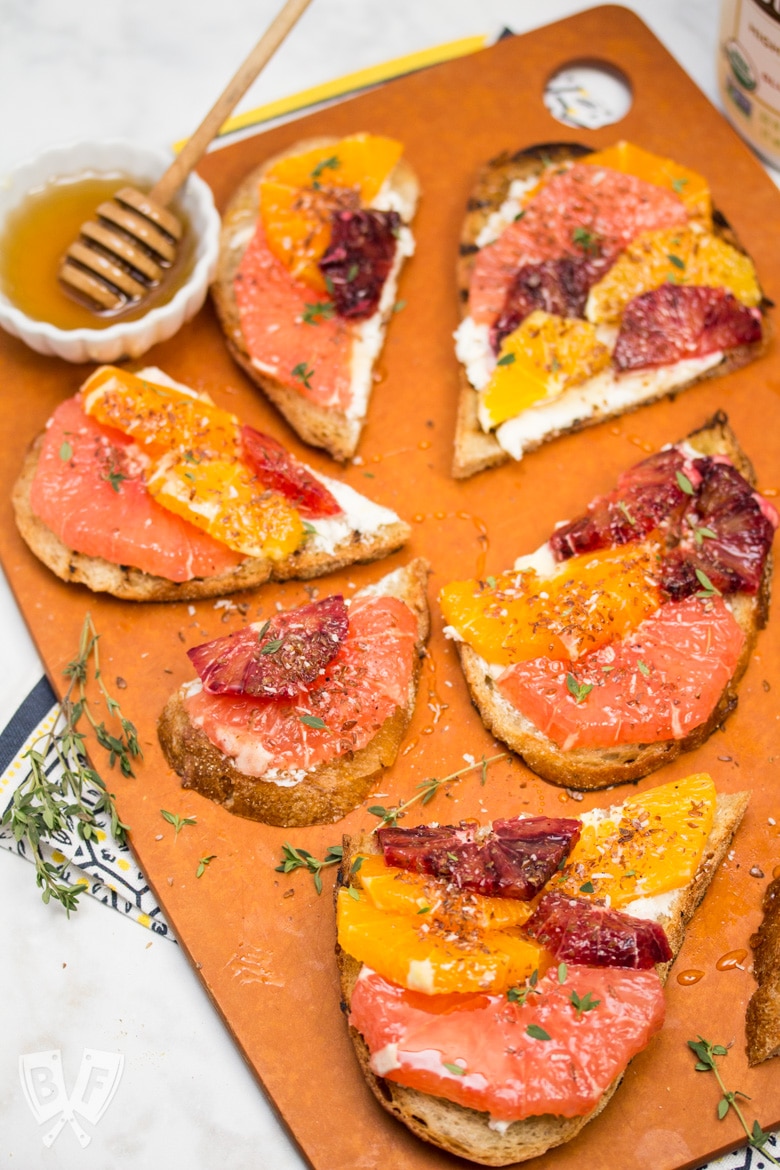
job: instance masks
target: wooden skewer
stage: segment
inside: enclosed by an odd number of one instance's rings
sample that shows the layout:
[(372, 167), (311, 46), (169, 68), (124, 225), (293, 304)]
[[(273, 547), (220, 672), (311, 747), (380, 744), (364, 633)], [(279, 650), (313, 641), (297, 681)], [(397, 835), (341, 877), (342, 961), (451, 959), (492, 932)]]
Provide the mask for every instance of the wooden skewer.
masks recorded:
[(235, 74), (176, 158), (147, 195), (129, 186), (119, 190), (112, 199), (96, 208), (96, 220), (83, 224), (79, 239), (63, 254), (58, 273), (59, 282), (67, 293), (96, 312), (116, 312), (140, 301), (159, 283), (175, 259), (178, 244), (182, 235), (182, 225), (168, 207), (238, 102), (295, 25), (312, 0), (287, 0), (281, 10)]

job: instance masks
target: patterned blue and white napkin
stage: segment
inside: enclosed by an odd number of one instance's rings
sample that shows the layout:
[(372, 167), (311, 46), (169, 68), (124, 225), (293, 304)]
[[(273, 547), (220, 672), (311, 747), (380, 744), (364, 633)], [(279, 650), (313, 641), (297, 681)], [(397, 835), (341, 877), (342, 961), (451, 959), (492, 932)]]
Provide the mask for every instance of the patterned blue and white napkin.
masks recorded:
[[(59, 864), (69, 861), (64, 877), (68, 883), (82, 885), (87, 892), (105, 904), (131, 917), (156, 933), (175, 940), (170, 928), (127, 844), (119, 844), (111, 834), (109, 817), (101, 811), (96, 817), (99, 827), (97, 840), (83, 841), (75, 832), (61, 831), (52, 835), (51, 842), (41, 844), (44, 859)], [(61, 717), (60, 707), (47, 679), (43, 676), (26, 697), (0, 735), (0, 820), (12, 801), (15, 791), (30, 775), (29, 760), (25, 757), (32, 745), (48, 734)], [(0, 826), (0, 846), (32, 861), (27, 844), (24, 840), (17, 842), (9, 826)], [(46, 773), (57, 778), (63, 768), (51, 746), (46, 757)], [(83, 799), (94, 807), (98, 794), (87, 789)]]

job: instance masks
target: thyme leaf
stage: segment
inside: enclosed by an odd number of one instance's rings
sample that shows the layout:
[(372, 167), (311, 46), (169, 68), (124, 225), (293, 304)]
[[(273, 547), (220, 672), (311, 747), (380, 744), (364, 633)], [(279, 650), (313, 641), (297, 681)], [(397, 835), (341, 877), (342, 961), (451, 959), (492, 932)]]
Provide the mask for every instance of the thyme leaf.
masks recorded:
[(305, 362), (300, 362), (291, 370), (291, 375), (302, 383), (307, 389), (311, 389), (310, 379), (312, 378), (315, 372), (313, 368), (307, 366)]
[(695, 568), (695, 574), (697, 579), (703, 588), (695, 594), (696, 597), (705, 598), (709, 598), (716, 595), (721, 596), (721, 592), (711, 581), (705, 572), (699, 568)]
[(302, 322), (311, 325), (318, 325), (321, 321), (329, 319), (333, 317), (335, 312), (335, 307), (332, 301), (320, 301), (322, 302), (305, 303), (302, 316)]
[(587, 992), (584, 996), (580, 997), (574, 989), (570, 995), (570, 1001), (575, 1010), (578, 1019), (584, 1013), (593, 1010), (599, 1006), (601, 1000), (593, 998), (593, 992)]
[(566, 685), (569, 692), (574, 698), (576, 703), (579, 705), (593, 689), (593, 684), (583, 683), (579, 683), (573, 674), (569, 672), (566, 677)]
[(174, 827), (176, 838), (183, 828), (186, 826), (196, 825), (197, 821), (197, 817), (183, 817), (164, 809), (159, 809), (163, 818)]
[(299, 715), (300, 722), (313, 729), (324, 729), (328, 726), (323, 719), (319, 717), (306, 714)]
[(676, 473), (676, 479), (679, 487), (684, 493), (691, 496), (695, 495), (695, 490), (690, 480), (683, 472), (678, 470)]
[(196, 872), (196, 878), (201, 878), (205, 870), (216, 857), (216, 855), (208, 855), (200, 858)]

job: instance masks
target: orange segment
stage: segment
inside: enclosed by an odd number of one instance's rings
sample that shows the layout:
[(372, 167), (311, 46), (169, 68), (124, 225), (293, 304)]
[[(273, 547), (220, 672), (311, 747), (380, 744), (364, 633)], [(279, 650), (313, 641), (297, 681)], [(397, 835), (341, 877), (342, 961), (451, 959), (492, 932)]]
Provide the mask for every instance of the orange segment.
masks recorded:
[(655, 185), (669, 189), (676, 193), (687, 208), (690, 218), (698, 220), (706, 227), (711, 227), (711, 198), (706, 179), (696, 172), (665, 157), (656, 155), (623, 140), (610, 147), (584, 156), (581, 161), (586, 164), (605, 167), (624, 173), (631, 174)]
[(718, 237), (689, 228), (642, 233), (628, 246), (602, 280), (591, 289), (587, 305), (587, 318), (594, 323), (618, 323), (625, 307), (634, 297), (667, 282), (689, 285), (725, 288), (744, 304), (751, 307), (760, 303), (762, 295), (755, 269), (750, 258)]
[(377, 909), (393, 914), (426, 916), (426, 921), (435, 922), (448, 931), (499, 930), (524, 923), (533, 911), (533, 904), (514, 899), (467, 894), (448, 887), (446, 882), (386, 865), (382, 856), (361, 856), (359, 868), (353, 871), (353, 882), (360, 885), (371, 905)]
[(322, 189), (331, 187), (356, 189), (364, 206), (370, 205), (386, 179), (401, 157), (403, 148), (400, 142), (391, 138), (363, 133), (358, 133), (341, 139), (338, 143), (322, 146), (280, 159), (266, 174), (266, 178), (292, 187)]
[(330, 222), (332, 213), (340, 207), (357, 206), (357, 199), (350, 200), (350, 192), (343, 192), (339, 198), (336, 193), (303, 189), (274, 181), (262, 180), (259, 187), (259, 205), (269, 248), (294, 277), (314, 289), (324, 292), (326, 287), (318, 262), (327, 249), (331, 234)]
[(541, 400), (558, 396), (567, 388), (578, 385), (608, 367), (610, 360), (610, 350), (598, 340), (594, 326), (589, 322), (576, 319), (559, 317), (537, 310), (524, 319), (520, 326), (503, 340), (497, 364), (490, 379), (481, 396), (481, 413), (483, 424), (490, 428), (518, 415)]
[(338, 896), (337, 907), (338, 941), (343, 950), (375, 971), (403, 987), (431, 995), (477, 991), (501, 991), (527, 978), (534, 970), (543, 967), (543, 950), (534, 943), (504, 931), (476, 932), (468, 942), (453, 941), (448, 932), (439, 930), (423, 916), (387, 913), (371, 905), (363, 893), (354, 898), (348, 889), (341, 889)]
[(441, 592), (440, 603), (447, 624), (486, 661), (501, 666), (539, 658), (573, 660), (624, 635), (658, 608), (661, 598), (651, 576), (657, 561), (652, 550), (643, 546), (625, 546), (571, 557), (553, 577), (542, 579), (532, 570), (505, 573), (488, 581), (470, 580), (448, 584)]
[(609, 897), (612, 907), (622, 907), (636, 898), (657, 895), (683, 886), (693, 877), (701, 858), (713, 823), (716, 800), (715, 787), (709, 774), (695, 774), (628, 798), (617, 815), (594, 824), (586, 824), (562, 874), (562, 890), (573, 895), (584, 894), (601, 899)]
[(160, 460), (147, 479), (149, 493), (163, 506), (186, 519), (230, 548), (249, 556), (266, 556), (274, 560), (282, 560), (295, 550), (303, 540), (303, 526), (298, 512), (281, 496), (264, 490), (238, 460), (214, 459), (203, 461), (177, 453), (172, 453)]
[(259, 185), (259, 206), (269, 248), (296, 279), (321, 292), (327, 288), (317, 265), (329, 244), (331, 216), (335, 210), (370, 205), (401, 156), (402, 144), (394, 139), (362, 133), (347, 137), (334, 144), (319, 147), (280, 159), (265, 174)]
[(81, 387), (83, 410), (102, 424), (114, 427), (133, 438), (148, 454), (156, 456), (177, 448), (190, 449), (200, 457), (214, 453), (234, 454), (240, 424), (235, 416), (194, 395), (169, 387), (155, 384), (115, 367), (105, 366), (97, 370)]

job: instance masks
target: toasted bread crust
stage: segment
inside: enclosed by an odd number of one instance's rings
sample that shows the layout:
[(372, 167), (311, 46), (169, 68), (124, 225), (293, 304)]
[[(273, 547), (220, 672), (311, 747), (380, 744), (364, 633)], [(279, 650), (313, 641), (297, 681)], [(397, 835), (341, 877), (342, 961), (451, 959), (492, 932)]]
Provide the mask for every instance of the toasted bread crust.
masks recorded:
[(234, 568), (206, 578), (197, 578), (179, 583), (146, 573), (132, 566), (118, 565), (101, 558), (79, 553), (67, 547), (32, 510), (30, 492), (36, 471), (43, 437), (41, 433), (29, 448), (11, 496), (17, 527), (30, 549), (49, 569), (66, 582), (82, 584), (96, 592), (105, 592), (127, 601), (188, 601), (218, 596), (258, 586), (270, 580), (308, 579), (321, 576), (353, 564), (372, 561), (390, 554), (402, 546), (410, 535), (410, 526), (401, 520), (381, 526), (369, 537), (354, 531), (334, 548), (332, 553), (307, 549), (305, 544), (282, 561), (273, 561), (268, 558), (249, 558)]
[[(467, 316), (470, 280), (478, 247), (476, 242), (490, 215), (498, 210), (506, 199), (511, 183), (516, 180), (526, 180), (540, 174), (549, 163), (559, 163), (577, 159), (591, 152), (579, 143), (558, 143), (534, 146), (513, 154), (505, 153), (489, 161), (478, 174), (464, 221), (456, 270), (456, 279), (461, 317)], [(478, 395), (461, 365), (459, 372), (459, 390), (452, 470), (454, 478), (465, 478), (508, 461), (512, 458), (501, 446), (494, 434), (483, 431), (478, 419)], [(573, 419), (566, 427), (550, 429), (542, 439), (527, 442), (523, 453), (531, 451), (548, 441), (638, 409), (654, 401), (675, 396), (697, 382), (729, 373), (755, 360), (767, 347), (771, 334), (771, 324), (765, 312), (769, 302), (762, 302), (762, 340), (754, 344), (735, 347), (726, 354), (720, 363), (681, 385), (651, 393), (641, 402), (608, 410), (601, 405), (591, 416)], [(715, 209), (713, 213), (713, 231), (739, 250), (744, 251), (733, 230), (721, 212)]]
[[(645, 744), (639, 743), (599, 749), (576, 748), (566, 751), (559, 748), (503, 697), (475, 651), (465, 643), (456, 643), (462, 669), (473, 701), (488, 729), (522, 757), (527, 765), (545, 780), (564, 787), (581, 790), (594, 790), (639, 779), (676, 759), (680, 754), (701, 746), (737, 706), (737, 685), (749, 664), (758, 631), (767, 623), (773, 560), (767, 557), (760, 590), (753, 596), (745, 593), (732, 595), (733, 614), (745, 636), (744, 644), (736, 667), (709, 718), (683, 738)], [(740, 447), (724, 413), (720, 411), (703, 426), (688, 436), (687, 441), (703, 455), (725, 454), (748, 481), (755, 485), (755, 474), (749, 460)]]
[[(604, 1109), (622, 1080), (622, 1075), (614, 1080), (592, 1111), (582, 1117), (563, 1118), (548, 1114), (511, 1123), (503, 1133), (489, 1126), (489, 1115), (401, 1085), (376, 1075), (370, 1067), (370, 1053), (360, 1033), (350, 1025), (349, 1031), (362, 1072), (374, 1095), (381, 1106), (423, 1140), (481, 1165), (504, 1166), (529, 1160), (571, 1140)], [(718, 795), (714, 824), (696, 873), (661, 920), (675, 958), (656, 968), (663, 983), (684, 941), (685, 930), (726, 852), (739, 825), (749, 802), (749, 792)], [(355, 854), (379, 852), (375, 836), (364, 834), (355, 838), (344, 837), (343, 857), (336, 889), (360, 879), (351, 869)], [(362, 965), (336, 945), (343, 1011), (348, 1015), (352, 991)]]
[[(253, 236), (259, 213), (259, 182), (263, 175), (282, 158), (308, 150), (335, 145), (339, 139), (322, 137), (304, 140), (267, 160), (248, 174), (235, 191), (223, 215), (219, 259), (211, 293), (231, 356), (250, 378), (266, 395), (304, 441), (327, 451), (338, 461), (346, 461), (355, 454), (365, 418), (350, 418), (344, 411), (320, 406), (255, 366), (246, 344), (234, 291), (234, 281), (245, 251)], [(392, 185), (412, 206), (416, 205), (420, 189), (415, 175), (407, 161), (400, 159), (391, 177)], [(389, 312), (384, 318), (383, 328), (389, 318)]]
[(380, 593), (397, 597), (405, 602), (417, 617), (417, 630), (415, 667), (405, 705), (388, 718), (373, 739), (358, 752), (322, 763), (300, 779), (282, 774), (276, 782), (245, 775), (190, 720), (184, 704), (185, 686), (168, 700), (158, 722), (158, 734), (163, 751), (170, 765), (182, 778), (182, 786), (196, 791), (218, 803), (234, 814), (276, 826), (297, 827), (337, 821), (358, 805), (370, 792), (376, 776), (394, 762), (404, 733), (414, 710), (422, 650), (429, 631), (429, 615), (426, 595), (428, 563), (419, 558), (406, 567), (388, 575), (376, 586)]
[(762, 905), (764, 916), (760, 927), (750, 941), (754, 954), (753, 973), (758, 985), (747, 1006), (746, 1013), (746, 1033), (748, 1062), (752, 1067), (770, 1058), (780, 1056), (780, 876), (771, 882), (765, 892)]

